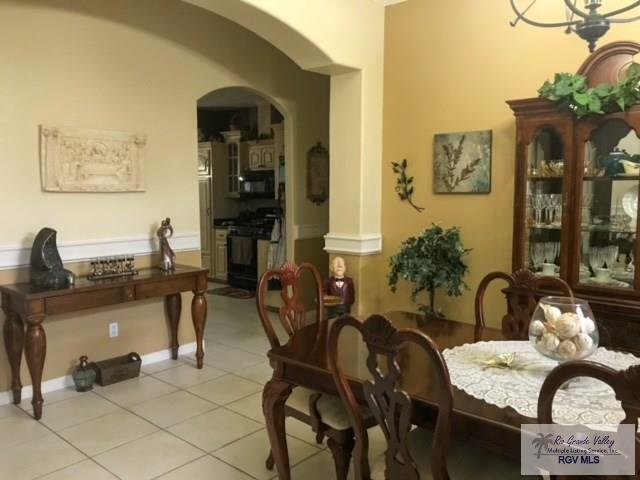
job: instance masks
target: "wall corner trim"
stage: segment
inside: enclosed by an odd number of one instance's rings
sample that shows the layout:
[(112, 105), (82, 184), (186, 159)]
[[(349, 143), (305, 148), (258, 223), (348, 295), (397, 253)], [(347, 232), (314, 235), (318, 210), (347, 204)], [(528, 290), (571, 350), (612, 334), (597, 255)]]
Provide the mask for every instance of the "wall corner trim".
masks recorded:
[(329, 253), (338, 254), (344, 254), (360, 256), (373, 255), (381, 253), (382, 249), (382, 234), (350, 234), (330, 233), (325, 236), (325, 245), (324, 250)]
[[(44, 394), (74, 386), (73, 380), (71, 375), (67, 375), (41, 382), (42, 393)], [(171, 350), (167, 349), (147, 354), (141, 356), (142, 366), (166, 360), (171, 359)], [(196, 341), (179, 346), (178, 355), (187, 355), (196, 352)], [(0, 406), (8, 404), (13, 402), (11, 391), (0, 392)], [(32, 398), (33, 394), (32, 385), (22, 387), (22, 400)]]
[[(63, 261), (69, 263), (83, 262), (92, 258), (103, 256), (132, 254), (137, 255), (145, 255), (158, 251), (158, 243), (155, 237), (140, 236), (134, 237), (103, 239), (79, 241), (58, 242), (58, 248)], [(0, 270), (7, 270), (25, 267), (29, 266), (31, 246), (0, 246)], [(200, 250), (200, 237), (199, 232), (176, 233), (169, 241), (174, 251), (179, 252)]]

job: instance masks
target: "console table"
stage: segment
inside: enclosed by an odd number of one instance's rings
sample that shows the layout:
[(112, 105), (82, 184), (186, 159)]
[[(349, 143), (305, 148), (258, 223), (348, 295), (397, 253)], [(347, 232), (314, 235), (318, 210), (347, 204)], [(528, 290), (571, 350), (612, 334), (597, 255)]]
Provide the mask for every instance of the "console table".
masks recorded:
[(1, 286), (2, 308), (6, 317), (4, 328), (4, 341), (11, 369), (12, 380), (11, 385), (14, 403), (18, 404), (21, 400), (20, 366), (23, 349), (33, 386), (32, 402), (35, 419), (41, 419), (43, 400), (41, 389), (41, 382), (46, 352), (46, 335), (42, 324), (47, 315), (54, 315), (162, 296), (165, 300), (166, 311), (170, 326), (170, 344), (173, 360), (178, 358), (178, 327), (181, 310), (181, 292), (192, 291), (194, 295), (191, 310), (197, 345), (197, 368), (202, 368), (204, 355), (203, 346), (203, 336), (206, 319), (207, 306), (204, 294), (207, 288), (207, 269), (177, 266), (173, 272), (165, 272), (157, 268), (143, 269), (135, 276), (93, 281), (78, 277), (74, 286), (55, 290), (43, 290), (26, 283)]

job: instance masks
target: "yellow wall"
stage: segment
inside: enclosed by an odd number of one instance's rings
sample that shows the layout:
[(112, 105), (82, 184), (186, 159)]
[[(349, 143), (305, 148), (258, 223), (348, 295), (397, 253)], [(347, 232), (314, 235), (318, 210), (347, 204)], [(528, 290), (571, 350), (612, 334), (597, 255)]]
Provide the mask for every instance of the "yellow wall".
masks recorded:
[[(317, 207), (303, 195), (307, 150), (319, 140), (328, 145), (329, 78), (301, 70), (288, 57), (255, 34), (223, 18), (177, 0), (159, 2), (154, 0), (1, 0), (0, 11), (0, 202), (3, 206), (0, 248), (30, 245), (34, 235), (44, 224), (58, 229), (58, 242), (79, 242), (154, 235), (152, 225), (164, 216), (170, 216), (178, 234), (199, 232), (198, 215), (196, 100), (213, 89), (243, 85), (267, 95), (287, 116), (290, 173), (297, 180), (287, 193), (296, 198), (291, 216), (299, 223), (328, 225), (328, 205)], [(89, 128), (132, 131), (147, 133), (146, 192), (113, 194), (55, 194), (40, 191), (38, 148), (38, 125), (42, 123)], [(149, 326), (161, 312), (161, 303), (152, 301), (149, 306), (111, 310), (101, 313), (81, 315), (47, 325), (50, 346), (44, 378), (53, 378), (68, 372), (69, 363), (83, 352), (120, 353), (134, 349), (143, 354), (166, 347), (166, 332), (161, 328), (151, 340), (142, 337), (139, 326)], [(124, 324), (119, 347), (103, 351), (107, 331), (101, 324), (117, 316)], [(0, 392), (8, 388), (6, 357), (0, 354)], [(1, 283), (13, 282), (19, 273), (14, 270), (1, 272)], [(133, 331), (125, 326), (139, 317), (144, 319)]]
[[(532, 97), (544, 80), (561, 71), (575, 72), (588, 54), (586, 43), (574, 35), (565, 35), (561, 29), (544, 29), (520, 25), (514, 29), (507, 23), (514, 18), (508, 1), (493, 2), (409, 0), (386, 9), (385, 35), (384, 119), (382, 185), (384, 251), (378, 262), (379, 281), (384, 283), (388, 269), (388, 259), (397, 249), (402, 240), (437, 222), (447, 226), (460, 225), (465, 246), (474, 248), (467, 260), (472, 273), (466, 278), (471, 289), (462, 297), (446, 300), (441, 293), (437, 300), (451, 318), (473, 322), (473, 295), (481, 277), (493, 270), (510, 270), (511, 264), (515, 134), (515, 122), (505, 100)], [(488, 195), (436, 195), (432, 193), (433, 134), (440, 133), (479, 130), (493, 129), (492, 192)], [(427, 208), (421, 215), (400, 201), (394, 191), (395, 179), (389, 163), (406, 157), (416, 184), (415, 202)], [(383, 286), (379, 309), (383, 311), (396, 308), (413, 309), (407, 287), (393, 294)], [(614, 26), (601, 45), (616, 40), (640, 40), (638, 23)], [(505, 304), (495, 292), (490, 301), (490, 322), (498, 326)]]

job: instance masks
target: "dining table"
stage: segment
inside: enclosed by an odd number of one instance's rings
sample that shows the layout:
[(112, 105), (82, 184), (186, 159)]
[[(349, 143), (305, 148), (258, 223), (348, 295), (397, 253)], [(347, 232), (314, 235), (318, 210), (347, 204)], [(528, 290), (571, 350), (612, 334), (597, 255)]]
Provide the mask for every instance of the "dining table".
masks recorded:
[[(451, 421), (453, 432), (458, 439), (472, 442), (490, 451), (520, 461), (521, 425), (536, 423), (537, 392), (545, 376), (557, 364), (544, 358), (526, 341), (512, 342), (500, 329), (445, 319), (431, 318), (426, 320), (423, 315), (393, 310), (385, 315), (395, 327), (417, 329), (431, 338), (443, 353), (451, 374), (454, 393), (454, 404)], [(284, 406), (293, 388), (304, 387), (324, 394), (339, 395), (328, 365), (327, 352), (327, 339), (330, 321), (323, 320), (306, 326), (292, 334), (287, 343), (270, 350), (268, 356), (274, 370), (272, 379), (266, 383), (263, 393), (263, 407), (267, 430), (280, 480), (290, 480), (290, 468), (286, 439)], [(412, 424), (426, 428), (433, 427), (438, 413), (439, 386), (429, 359), (424, 351), (414, 345), (406, 345), (397, 357), (401, 372), (398, 388), (406, 392), (412, 400)], [(371, 378), (366, 365), (367, 349), (355, 329), (347, 328), (341, 334), (338, 346), (339, 361), (356, 397), (362, 404), (366, 404), (362, 391), (362, 384)], [(469, 355), (483, 357), (483, 350), (490, 351), (495, 345), (518, 351), (522, 358), (528, 357), (535, 366), (533, 371), (529, 368), (523, 373), (516, 373), (516, 382), (522, 378), (526, 402), (521, 398), (513, 399), (517, 409), (503, 401), (516, 384), (500, 370), (499, 362), (469, 360)], [(621, 355), (618, 359), (625, 365), (640, 363), (640, 358), (599, 348), (606, 355)], [(456, 376), (452, 370), (452, 362), (457, 362), (461, 368)], [(479, 394), (473, 387), (483, 383), (482, 390)], [(495, 388), (491, 376), (496, 368)], [(479, 346), (479, 353), (467, 351)], [(464, 388), (457, 388), (456, 383), (462, 384)], [(599, 395), (609, 397), (608, 392)], [(501, 392), (499, 382), (503, 382)]]

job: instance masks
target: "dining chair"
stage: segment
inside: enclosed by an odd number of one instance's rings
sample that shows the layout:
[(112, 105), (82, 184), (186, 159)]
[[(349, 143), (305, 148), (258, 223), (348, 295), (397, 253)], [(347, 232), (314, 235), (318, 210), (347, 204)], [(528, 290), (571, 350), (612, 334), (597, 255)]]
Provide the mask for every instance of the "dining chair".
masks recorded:
[[(520, 469), (519, 465), (504, 458), (490, 455), (485, 451), (474, 447), (467, 442), (463, 444), (451, 436), (451, 418), (454, 402), (454, 393), (445, 361), (436, 344), (422, 332), (412, 329), (398, 329), (383, 315), (372, 315), (363, 322), (351, 316), (344, 316), (337, 319), (330, 328), (328, 343), (328, 362), (336, 384), (347, 410), (355, 433), (354, 470), (356, 480), (382, 479), (387, 480), (414, 480), (423, 479), (448, 480), (450, 471), (454, 479), (477, 479), (519, 478)], [(408, 393), (402, 390), (401, 350), (411, 344), (424, 351), (430, 367), (424, 373), (434, 375), (439, 394), (437, 412), (433, 431), (421, 428), (412, 428), (412, 400)], [(371, 378), (363, 383), (360, 403), (346, 377), (341, 364), (338, 345), (341, 333), (348, 326), (358, 331), (366, 348), (366, 366)], [(366, 405), (378, 422), (386, 444), (385, 453), (369, 465), (369, 437), (364, 423), (361, 402)]]
[[(538, 421), (541, 425), (554, 423), (552, 410), (554, 398), (559, 389), (563, 389), (566, 383), (571, 380), (582, 377), (590, 377), (601, 381), (607, 384), (612, 388), (617, 400), (621, 402), (621, 407), (624, 412), (625, 416), (621, 423), (634, 425), (637, 432), (640, 415), (640, 365), (633, 366), (623, 371), (616, 370), (599, 363), (582, 360), (565, 362), (554, 368), (545, 379), (538, 398)], [(636, 474), (626, 477), (609, 477), (601, 476), (597, 478), (623, 478), (636, 479), (640, 478), (640, 434), (636, 432), (635, 447), (635, 462)], [(569, 480), (574, 477), (559, 475), (552, 475), (551, 480)]]
[[(281, 343), (266, 305), (266, 296), (269, 280), (278, 279), (282, 288), (280, 295), (281, 305), (278, 310), (278, 316), (281, 326), (284, 331), (283, 336), (289, 337), (308, 324), (307, 313), (315, 309), (315, 317), (312, 321), (319, 324), (317, 341), (322, 333), (320, 326), (324, 315), (322, 284), (319, 272), (313, 264), (304, 263), (299, 266), (292, 262), (287, 262), (282, 267), (269, 270), (263, 274), (260, 280), (257, 293), (257, 306), (261, 322), (272, 349), (280, 347)], [(285, 416), (294, 418), (310, 426), (316, 437), (316, 441), (320, 444), (327, 437), (327, 445), (332, 453), (336, 470), (336, 479), (341, 480), (346, 479), (354, 443), (354, 434), (346, 412), (340, 399), (330, 395), (326, 395), (301, 387), (295, 387), (285, 405)], [(302, 279), (305, 272), (309, 274), (313, 280), (315, 303), (310, 305), (304, 301), (305, 294), (302, 287)], [(273, 454), (270, 450), (266, 463), (267, 469), (272, 470), (274, 466)]]
[(488, 286), (495, 280), (504, 280), (508, 285), (503, 291), (507, 301), (507, 313), (502, 320), (502, 332), (508, 338), (514, 340), (524, 340), (528, 339), (529, 322), (540, 298), (546, 294), (543, 290), (555, 292), (564, 296), (573, 297), (573, 293), (567, 282), (557, 277), (536, 275), (528, 269), (521, 269), (511, 273), (497, 271), (487, 274), (481, 281), (476, 292), (475, 301), (475, 318), (477, 326), (485, 326), (484, 297)]

